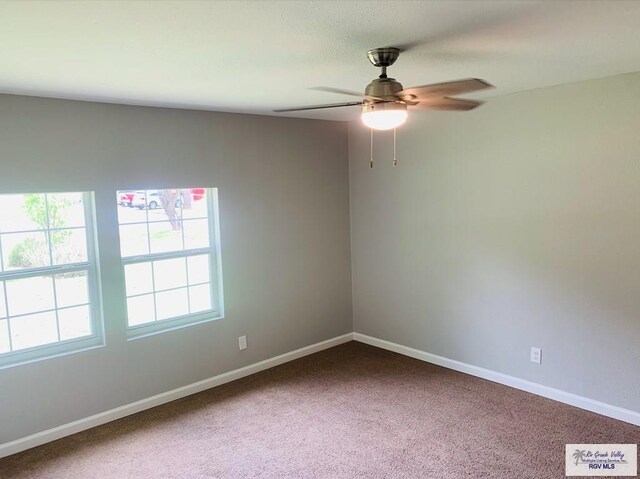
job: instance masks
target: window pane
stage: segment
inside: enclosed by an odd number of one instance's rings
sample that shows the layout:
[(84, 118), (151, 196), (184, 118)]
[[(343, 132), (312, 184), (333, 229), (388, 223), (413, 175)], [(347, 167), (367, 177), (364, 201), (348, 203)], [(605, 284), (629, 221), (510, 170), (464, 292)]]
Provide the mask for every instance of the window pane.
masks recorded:
[(0, 195), (0, 199), (2, 206), (0, 209), (0, 232), (13, 232), (46, 229), (47, 225), (44, 194), (19, 194), (17, 195)]
[(209, 284), (202, 285), (189, 287), (189, 294), (191, 313), (201, 312), (212, 309), (211, 302), (211, 292)]
[(182, 209), (182, 215), (184, 219), (193, 218), (208, 218), (208, 211), (206, 195), (206, 190), (203, 188), (191, 188), (193, 189), (184, 190), (183, 195), (184, 201)]
[(14, 351), (31, 347), (58, 342), (56, 317), (55, 312), (45, 312), (10, 319), (11, 335), (12, 345)]
[(209, 247), (209, 221), (205, 219), (202, 220), (198, 219), (196, 220), (187, 220), (183, 221), (185, 244), (185, 249), (204, 248)]
[(172, 318), (189, 314), (188, 299), (187, 288), (157, 293), (156, 296), (157, 318), (159, 320)]
[(151, 248), (151, 253), (156, 253), (178, 251), (183, 250), (182, 235), (180, 229), (175, 229), (170, 222), (166, 221), (149, 223), (149, 227)]
[(58, 228), (81, 227), (85, 227), (83, 195), (82, 193), (55, 193), (46, 195), (48, 208), (49, 228)]
[(8, 319), (4, 319), (0, 321), (0, 354), (9, 352), (11, 351), (9, 339), (8, 324)]
[(186, 270), (186, 258), (176, 258), (167, 260), (155, 261), (153, 265), (154, 273), (155, 289), (158, 291), (173, 288), (183, 287), (187, 285)]
[(151, 205), (148, 208), (148, 221), (153, 222), (170, 221), (171, 219), (176, 220), (180, 220), (180, 209), (169, 210), (171, 216), (168, 215), (167, 212), (162, 205), (158, 206), (155, 206), (158, 201), (162, 201), (156, 197), (150, 196)]
[(6, 305), (4, 291), (4, 282), (0, 282), (0, 318), (3, 318), (7, 316)]
[(84, 228), (69, 230), (70, 229), (50, 231), (50, 239), (52, 246), (53, 258), (54, 264), (59, 265), (86, 262), (87, 257), (86, 232)]
[(49, 250), (46, 232), (33, 232), (31, 233), (1, 234), (3, 262), (6, 271), (11, 270), (50, 266)]
[(144, 263), (140, 263), (125, 265), (125, 272), (126, 292), (127, 296), (130, 296), (153, 292), (152, 271), (151, 262)]
[(141, 194), (144, 195), (144, 191), (123, 190), (116, 193), (116, 200), (119, 206), (118, 209), (118, 220), (120, 224), (133, 223), (141, 223), (147, 221), (147, 213), (144, 208), (133, 207), (131, 204), (136, 196)]
[(60, 310), (58, 313), (59, 326), (60, 330), (60, 339), (63, 340), (73, 339), (91, 335), (91, 329), (90, 312), (88, 306), (82, 306)]
[(121, 225), (119, 229), (120, 236), (121, 254), (124, 257), (142, 255), (149, 253), (148, 243), (147, 228), (147, 224), (142, 224), (140, 225)]
[(188, 257), (188, 280), (190, 285), (209, 282), (210, 280), (210, 255), (200, 255)]
[[(144, 209), (153, 210), (162, 209), (163, 206), (159, 191), (157, 190), (146, 190), (144, 191), (137, 192), (133, 199), (133, 206), (140, 209)], [(149, 214), (150, 221), (151, 219), (151, 211)], [(166, 219), (165, 217), (160, 219)]]
[(155, 321), (155, 310), (153, 294), (133, 297), (127, 299), (128, 321), (129, 326), (133, 326), (147, 323)]
[(70, 306), (89, 304), (87, 271), (80, 272), (68, 273), (55, 276), (55, 283), (57, 303), (58, 308), (62, 308)]
[(55, 305), (54, 299), (53, 280), (51, 276), (44, 276), (6, 281), (8, 301), (9, 315), (13, 316), (48, 310), (54, 309)]

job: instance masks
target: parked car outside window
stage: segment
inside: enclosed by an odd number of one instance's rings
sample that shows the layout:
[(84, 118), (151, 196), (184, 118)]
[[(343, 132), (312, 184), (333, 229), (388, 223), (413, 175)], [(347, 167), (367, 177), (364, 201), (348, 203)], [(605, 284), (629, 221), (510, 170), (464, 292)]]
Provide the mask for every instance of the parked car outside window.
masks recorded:
[(117, 195), (117, 203), (122, 206), (131, 206), (132, 201), (134, 196), (136, 192), (134, 191), (119, 191)]
[[(160, 190), (148, 190), (146, 191), (137, 191), (132, 194), (128, 206), (135, 207), (141, 209), (155, 209), (163, 206), (160, 196)], [(195, 188), (187, 190), (182, 190), (188, 192), (191, 196), (191, 201), (198, 201), (203, 199), (205, 195), (205, 190), (201, 188)], [(175, 208), (181, 208), (185, 202), (184, 193), (181, 193), (175, 201)], [(120, 204), (124, 204), (121, 201)]]

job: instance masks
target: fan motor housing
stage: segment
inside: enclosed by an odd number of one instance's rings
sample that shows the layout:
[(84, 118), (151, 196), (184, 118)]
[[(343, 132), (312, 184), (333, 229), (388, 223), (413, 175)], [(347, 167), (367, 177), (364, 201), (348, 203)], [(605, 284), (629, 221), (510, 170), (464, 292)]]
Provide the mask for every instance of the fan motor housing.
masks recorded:
[(398, 99), (394, 96), (399, 92), (403, 90), (403, 86), (393, 78), (376, 78), (369, 84), (367, 86), (365, 90), (365, 95), (387, 99), (394, 101)]
[(394, 111), (403, 110), (407, 110), (407, 105), (402, 102), (393, 101), (385, 102), (377, 102), (369, 100), (365, 100), (362, 105), (362, 112), (365, 113), (377, 111), (394, 110)]

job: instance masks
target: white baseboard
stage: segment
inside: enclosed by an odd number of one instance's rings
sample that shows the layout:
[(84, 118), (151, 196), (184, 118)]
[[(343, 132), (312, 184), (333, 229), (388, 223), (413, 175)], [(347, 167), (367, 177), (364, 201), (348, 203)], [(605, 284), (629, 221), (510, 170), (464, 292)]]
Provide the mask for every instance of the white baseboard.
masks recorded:
[(354, 340), (368, 344), (434, 364), (502, 384), (626, 422), (640, 426), (640, 412), (633, 411), (497, 372), (369, 336), (359, 333), (347, 333), (347, 334), (324, 341), (188, 385), (63, 425), (0, 445), (0, 458), (4, 457), (95, 427), (117, 419), (179, 399), (256, 373), (305, 356)]
[(598, 401), (512, 376), (458, 361), (394, 343), (359, 333), (353, 333), (354, 340), (427, 362), (521, 390), (586, 410), (636, 425), (640, 426), (640, 412), (634, 411)]
[(185, 386), (144, 399), (44, 431), (9, 442), (0, 445), (0, 458), (8, 456), (109, 422), (148, 409), (233, 381), (285, 363), (353, 340), (353, 333), (349, 333), (311, 345), (265, 360)]

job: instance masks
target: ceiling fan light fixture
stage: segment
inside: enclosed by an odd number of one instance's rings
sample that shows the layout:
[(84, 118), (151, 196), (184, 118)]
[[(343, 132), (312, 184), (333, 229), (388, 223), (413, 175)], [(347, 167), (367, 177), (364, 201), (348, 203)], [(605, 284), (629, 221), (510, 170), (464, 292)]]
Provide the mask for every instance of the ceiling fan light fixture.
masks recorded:
[(377, 130), (389, 130), (394, 129), (402, 125), (406, 122), (408, 116), (406, 104), (391, 102), (386, 103), (370, 103), (363, 105), (363, 111), (361, 117), (363, 124), (370, 128)]

